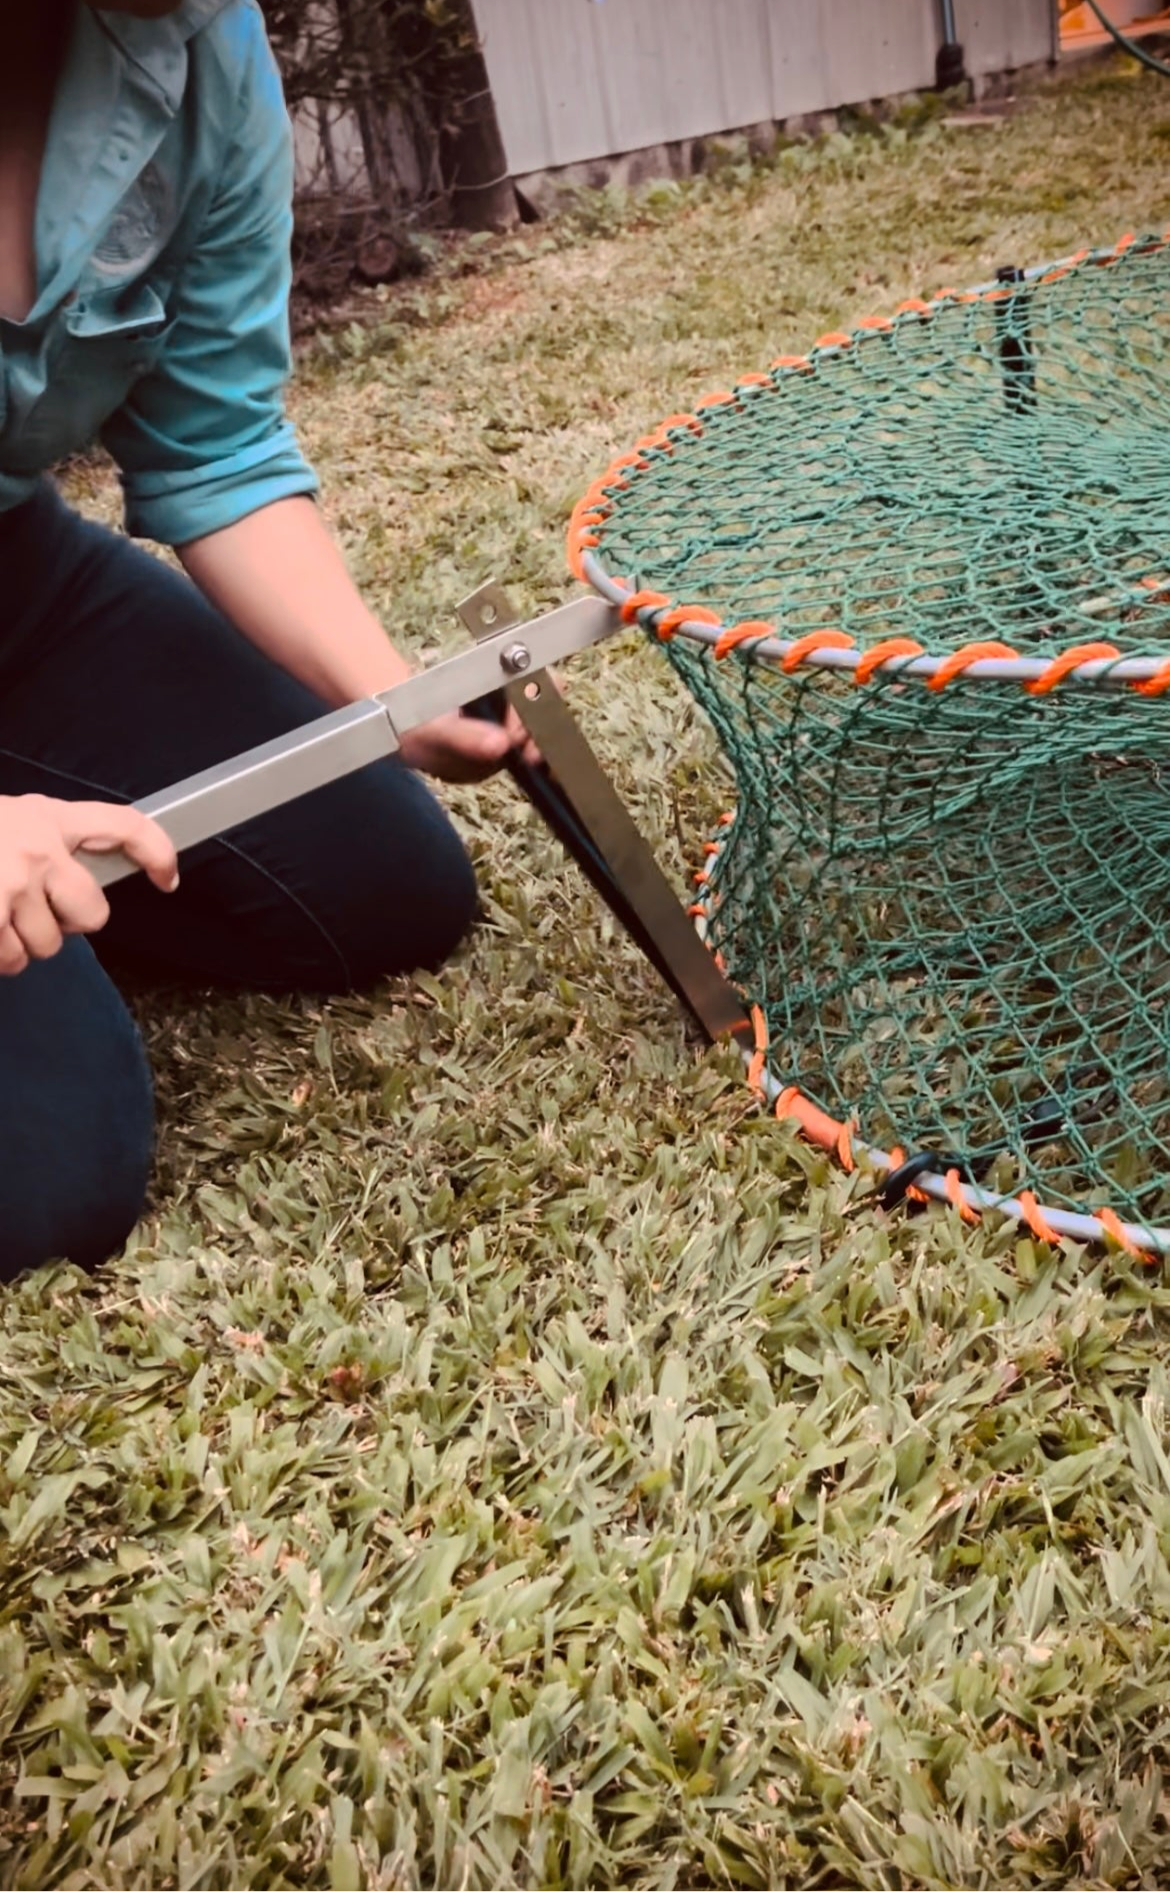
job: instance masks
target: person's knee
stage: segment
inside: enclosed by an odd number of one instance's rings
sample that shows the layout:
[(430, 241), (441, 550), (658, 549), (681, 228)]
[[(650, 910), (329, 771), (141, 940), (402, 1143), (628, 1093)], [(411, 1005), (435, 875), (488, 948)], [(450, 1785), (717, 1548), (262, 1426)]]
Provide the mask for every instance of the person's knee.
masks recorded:
[[(142, 1212), (153, 1154), (153, 1093), (146, 1056), (130, 1017), (103, 975), (83, 964), (79, 977), (70, 978), (67, 957), (78, 962), (89, 950), (76, 941), (56, 961), (31, 967), (8, 985), (0, 1019), (0, 1036), (9, 1082), (0, 1094), (0, 1133), (5, 1156), (0, 1181), (0, 1279), (60, 1259), (92, 1269), (121, 1249)], [(23, 995), (30, 1031), (21, 1029), (14, 1002)]]
[(367, 989), (382, 978), (421, 969), (435, 970), (454, 953), (478, 915), (478, 894), (473, 867), (455, 826), (422, 781), (397, 763), (377, 764), (328, 801), (322, 797), (315, 812), (306, 856), (314, 861), (312, 909), (319, 915), (350, 989)]
[(151, 1165), (152, 1137), (148, 1087), (140, 1095), (122, 1100), (116, 1114), (117, 1129), (107, 1125), (99, 1138), (73, 1137), (68, 1148), (51, 1153), (32, 1148), (30, 1165), (6, 1187), (0, 1187), (0, 1279), (10, 1279), (24, 1271), (56, 1260), (69, 1261), (91, 1271), (121, 1250), (143, 1212)]
[(101, 1139), (99, 1150), (92, 1147), (73, 1163), (62, 1190), (52, 1234), (54, 1251), (90, 1271), (122, 1250), (141, 1216), (145, 1205), (153, 1157), (153, 1106), (148, 1083), (117, 1099), (115, 1135)]
[(450, 822), (444, 816), (441, 841), (436, 841), (432, 865), (433, 875), (428, 898), (421, 903), (416, 922), (417, 934), (413, 944), (417, 967), (435, 969), (453, 954), (471, 930), (479, 911), (478, 887), (473, 867), (463, 842)]
[(387, 759), (267, 814), (186, 857), (183, 889), (173, 902), (162, 902), (144, 880), (129, 880), (115, 890), (110, 924), (101, 937), (101, 951), (111, 966), (121, 960), (158, 972), (179, 970), (202, 981), (272, 992), (334, 993), (368, 989), (384, 977), (441, 965), (457, 947), (477, 915), (477, 891), (471, 863), (453, 824), (423, 783), (400, 764)]
[(436, 806), (426, 825), (425, 835), (411, 850), (409, 861), (403, 861), (399, 844), (387, 849), (388, 859), (379, 860), (382, 849), (377, 839), (371, 840), (366, 918), (346, 943), (346, 955), (355, 987), (368, 987), (381, 978), (417, 970), (435, 970), (453, 955), (473, 926), (480, 907), (474, 869), (455, 827)]

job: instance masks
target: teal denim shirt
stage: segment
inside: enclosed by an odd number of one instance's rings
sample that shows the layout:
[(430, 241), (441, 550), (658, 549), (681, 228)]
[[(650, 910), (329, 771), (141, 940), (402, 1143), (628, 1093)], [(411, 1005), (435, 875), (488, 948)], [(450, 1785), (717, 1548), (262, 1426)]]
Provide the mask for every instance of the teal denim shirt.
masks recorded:
[(128, 530), (173, 546), (214, 531), (280, 498), (317, 490), (281, 404), (291, 360), (288, 322), (293, 138), (257, 0), (186, 0), (174, 15), (154, 22), (80, 7), (54, 106), (36, 215), (37, 300), (24, 323), (0, 319), (0, 511), (20, 503), (60, 458), (100, 437), (121, 469)]

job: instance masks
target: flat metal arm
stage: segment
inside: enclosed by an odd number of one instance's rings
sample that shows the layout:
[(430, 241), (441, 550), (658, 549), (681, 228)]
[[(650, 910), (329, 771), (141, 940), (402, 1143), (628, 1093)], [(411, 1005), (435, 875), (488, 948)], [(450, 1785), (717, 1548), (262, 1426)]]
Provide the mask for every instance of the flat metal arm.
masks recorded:
[[(549, 680), (540, 677), (535, 695), (513, 687), (506, 692), (553, 774), (554, 781), (590, 839), (605, 870), (604, 879), (589, 876), (616, 915), (713, 1042), (727, 1033), (747, 1035), (751, 1028), (746, 1004), (717, 966), (571, 712)], [(581, 866), (589, 873), (588, 859), (581, 857)]]
[[(519, 785), (573, 857), (619, 921), (713, 1042), (728, 1033), (749, 1042), (752, 1026), (744, 1000), (718, 968), (565, 702), (547, 675), (539, 674), (512, 682), (502, 694), (523, 720), (544, 760), (534, 767), (514, 756), (509, 766)], [(472, 635), (483, 638), (492, 626), (516, 617), (506, 591), (491, 584), (464, 601), (459, 612)]]
[[(186, 779), (134, 804), (162, 826), (181, 851), (396, 752), (404, 735), (442, 715), (455, 712), (527, 671), (536, 671), (587, 648), (621, 627), (617, 611), (598, 598), (582, 598), (525, 624), (505, 624), (481, 643), (421, 672), (390, 689), (325, 716), (289, 734)], [(124, 853), (94, 854), (81, 850), (77, 857), (104, 887), (139, 871)]]

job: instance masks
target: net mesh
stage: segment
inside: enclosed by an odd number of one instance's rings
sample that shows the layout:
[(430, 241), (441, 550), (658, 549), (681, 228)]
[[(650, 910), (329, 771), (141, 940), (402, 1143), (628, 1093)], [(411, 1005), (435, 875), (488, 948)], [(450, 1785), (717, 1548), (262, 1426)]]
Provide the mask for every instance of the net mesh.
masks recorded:
[[(1170, 1222), (1170, 711), (1159, 675), (1147, 691), (1066, 674), (1041, 694), (961, 668), (942, 688), (888, 666), (864, 680), (806, 663), (789, 673), (750, 642), (717, 654), (685, 633), (663, 647), (709, 716), (737, 775), (738, 809), (710, 862), (703, 898), (711, 943), (766, 1016), (771, 1069), (883, 1149), (930, 1150), (968, 1181), (1080, 1210), (1101, 1204), (1147, 1227)], [(662, 594), (643, 620), (661, 633), (666, 605), (707, 609), (726, 627), (746, 619), (813, 646), (844, 633), (858, 652), (899, 636), (942, 658), (982, 639), (1046, 660), (1089, 642), (1165, 664), (1170, 654), (1170, 250), (1153, 238), (926, 305), (821, 344), (659, 430), (599, 481), (574, 521), (587, 576)]]

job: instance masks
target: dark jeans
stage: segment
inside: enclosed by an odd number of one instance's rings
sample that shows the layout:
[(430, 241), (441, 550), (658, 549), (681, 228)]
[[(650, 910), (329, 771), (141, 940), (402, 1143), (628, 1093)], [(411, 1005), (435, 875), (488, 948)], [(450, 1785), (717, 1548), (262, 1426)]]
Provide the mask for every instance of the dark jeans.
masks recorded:
[[(153, 1116), (150, 1071), (132, 1019), (100, 960), (139, 962), (164, 975), (212, 985), (329, 993), (368, 987), (381, 976), (443, 961), (472, 922), (476, 895), (470, 865), (453, 827), (419, 779), (395, 761), (369, 767), (183, 855), (181, 890), (164, 897), (141, 876), (110, 889), (111, 919), (95, 944), (74, 938), (57, 957), (0, 980), (0, 1279), (54, 1258), (92, 1266), (121, 1246), (141, 1212), (151, 1162)], [(57, 798), (129, 801), (315, 718), (325, 706), (255, 650), (183, 576), (117, 535), (76, 517), (46, 485), (33, 501), (0, 517), (0, 796), (34, 792)]]

